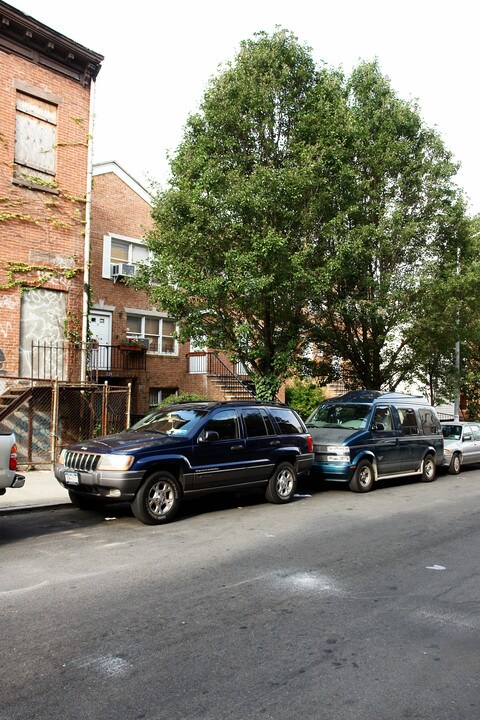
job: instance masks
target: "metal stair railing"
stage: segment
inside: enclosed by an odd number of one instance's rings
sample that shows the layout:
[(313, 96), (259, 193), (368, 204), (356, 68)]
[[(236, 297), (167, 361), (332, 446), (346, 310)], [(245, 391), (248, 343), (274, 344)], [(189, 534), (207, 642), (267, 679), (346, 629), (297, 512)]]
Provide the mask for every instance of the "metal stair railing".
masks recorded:
[(240, 400), (256, 398), (254, 391), (250, 388), (248, 383), (235, 374), (222, 360), (215, 352), (207, 352), (207, 373), (211, 376), (218, 377), (225, 391), (233, 395)]
[[(32, 388), (31, 386), (25, 389), (19, 388), (12, 388), (8, 390), (2, 395), (0, 395), (0, 423), (4, 420), (18, 408), (32, 393)], [(3, 404), (6, 400), (8, 404)]]

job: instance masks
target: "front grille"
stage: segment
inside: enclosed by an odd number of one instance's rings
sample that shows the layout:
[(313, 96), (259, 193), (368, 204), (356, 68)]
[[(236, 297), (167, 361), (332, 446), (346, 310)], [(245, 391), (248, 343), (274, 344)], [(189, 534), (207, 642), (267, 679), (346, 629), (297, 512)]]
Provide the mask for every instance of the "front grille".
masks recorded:
[(101, 456), (98, 454), (79, 452), (67, 451), (64, 460), (66, 469), (76, 470), (89, 472), (96, 469)]

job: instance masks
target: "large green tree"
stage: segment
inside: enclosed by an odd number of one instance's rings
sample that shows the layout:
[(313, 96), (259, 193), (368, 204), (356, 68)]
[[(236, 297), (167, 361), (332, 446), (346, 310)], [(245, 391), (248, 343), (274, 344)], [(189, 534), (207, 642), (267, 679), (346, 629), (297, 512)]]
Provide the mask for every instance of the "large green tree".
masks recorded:
[(427, 359), (417, 339), (420, 332), (427, 338), (434, 335), (442, 343), (442, 313), (437, 311), (431, 318), (425, 317), (433, 309), (434, 293), (419, 292), (420, 287), (433, 289), (430, 280), (441, 265), (443, 287), (447, 290), (455, 272), (456, 251), (465, 240), (463, 201), (453, 179), (457, 168), (436, 131), (426, 127), (415, 105), (398, 98), (388, 79), (382, 75), (376, 63), (361, 63), (344, 82), (344, 123), (338, 131), (342, 138), (339, 157), (343, 172), (333, 179), (338, 200), (337, 212), (329, 223), (321, 217), (318, 225), (319, 249), (315, 262), (321, 281), (318, 293), (312, 297), (313, 337), (324, 358), (341, 358), (345, 382), (352, 387), (395, 389), (399, 383), (411, 377), (418, 363)]
[(312, 267), (312, 246), (309, 240), (313, 203), (316, 197), (318, 159), (312, 158), (314, 117), (309, 131), (309, 114), (314, 110), (311, 97), (316, 90), (318, 75), (310, 54), (289, 32), (279, 31), (270, 36), (262, 33), (243, 43), (235, 60), (210, 82), (199, 111), (188, 119), (183, 139), (171, 162), (170, 188), (158, 195), (153, 212), (155, 227), (148, 240), (154, 259), (141, 281), (148, 283), (155, 303), (180, 320), (181, 339), (192, 338), (241, 360), (253, 375), (259, 393), (274, 395), (280, 383), (302, 356), (308, 322), (309, 277), (304, 269)]
[[(187, 119), (183, 140), (172, 158), (170, 187), (156, 197), (153, 213), (155, 228), (148, 241), (154, 259), (138, 281), (148, 286), (156, 304), (180, 321), (180, 340), (191, 338), (242, 361), (253, 375), (259, 396), (274, 395), (281, 381), (305, 361), (307, 348), (315, 347), (322, 362), (304, 362), (330, 380), (341, 359), (347, 385), (374, 388), (393, 388), (431, 360), (417, 338), (427, 332), (437, 289), (452, 290), (456, 256), (465, 240), (463, 199), (453, 180), (457, 168), (436, 131), (426, 127), (415, 104), (399, 99), (376, 63), (361, 63), (348, 77), (336, 69), (316, 68), (310, 53), (290, 32), (280, 30), (271, 35), (262, 33), (242, 43), (237, 57), (210, 82), (198, 112)], [(436, 312), (429, 336), (443, 341), (441, 313)]]

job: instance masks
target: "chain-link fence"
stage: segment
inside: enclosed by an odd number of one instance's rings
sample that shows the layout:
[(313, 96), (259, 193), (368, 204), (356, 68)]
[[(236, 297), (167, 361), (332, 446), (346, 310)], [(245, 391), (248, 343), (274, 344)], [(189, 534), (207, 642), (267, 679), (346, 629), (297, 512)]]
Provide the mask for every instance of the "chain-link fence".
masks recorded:
[(57, 381), (38, 381), (33, 384), (19, 383), (15, 386), (16, 397), (11, 400), (10, 412), (3, 412), (4, 417), (0, 421), (0, 432), (15, 432), (18, 451), (18, 461), (20, 466), (51, 466), (56, 459), (61, 448), (68, 444), (94, 437), (121, 431), (129, 427), (131, 386), (87, 385), (62, 384)]

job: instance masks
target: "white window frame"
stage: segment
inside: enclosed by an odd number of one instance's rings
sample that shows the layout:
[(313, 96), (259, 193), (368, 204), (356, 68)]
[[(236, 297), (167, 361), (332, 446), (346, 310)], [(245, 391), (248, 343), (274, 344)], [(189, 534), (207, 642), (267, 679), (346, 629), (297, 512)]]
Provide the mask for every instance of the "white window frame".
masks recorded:
[[(112, 268), (111, 255), (112, 241), (117, 240), (128, 245), (128, 264), (135, 264), (133, 261), (133, 247), (137, 246), (147, 247), (143, 239), (134, 238), (117, 234), (108, 234), (103, 236), (103, 249), (102, 272), (102, 277), (106, 279), (112, 279)], [(148, 258), (150, 257), (150, 253), (148, 253)]]
[[(178, 388), (171, 388), (149, 387), (149, 407), (158, 406), (168, 395), (174, 393), (168, 393), (168, 390), (174, 390), (177, 397), (179, 392)], [(156, 400), (153, 402), (151, 402), (153, 394), (157, 395), (156, 396)]]
[[(154, 311), (147, 311), (135, 309), (125, 308), (125, 316), (132, 315), (141, 318), (141, 329), (140, 333), (126, 331), (126, 337), (133, 339), (144, 339), (150, 337), (150, 335), (145, 333), (145, 319), (156, 319), (160, 321), (159, 329), (162, 329), (164, 320), (175, 323), (175, 330), (177, 330), (177, 322), (165, 313)], [(176, 338), (174, 338), (174, 352), (162, 352), (161, 347), (161, 340), (164, 334), (160, 334), (154, 337), (159, 337), (159, 349), (155, 351), (151, 350), (148, 350), (149, 353), (155, 355), (160, 355), (164, 357), (178, 357), (179, 344)], [(168, 338), (172, 336), (164, 336)]]

